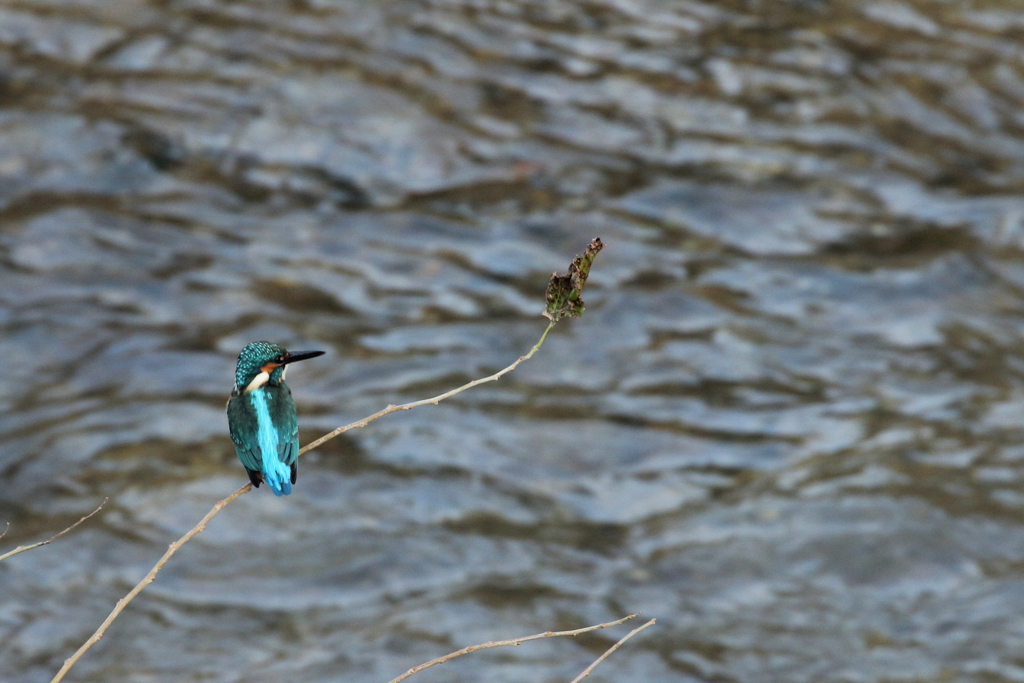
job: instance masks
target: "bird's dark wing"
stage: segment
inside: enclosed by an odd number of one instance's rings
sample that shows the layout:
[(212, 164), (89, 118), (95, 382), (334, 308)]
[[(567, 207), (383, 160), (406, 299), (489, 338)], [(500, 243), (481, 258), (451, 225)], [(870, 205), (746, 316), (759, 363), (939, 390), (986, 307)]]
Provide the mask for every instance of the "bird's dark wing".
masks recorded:
[(289, 386), (282, 380), (277, 387), (266, 387), (280, 438), (278, 446), (278, 456), (281, 461), (292, 468), (292, 484), (295, 480), (295, 464), (298, 458), (299, 444), (299, 435), (297, 413)]
[(232, 395), (228, 403), (227, 409), (230, 435), (235, 446), (236, 454), (246, 470), (252, 483), (258, 487), (262, 479), (261, 472), (262, 468), (257, 436), (258, 426), (254, 412), (248, 405), (244, 394)]

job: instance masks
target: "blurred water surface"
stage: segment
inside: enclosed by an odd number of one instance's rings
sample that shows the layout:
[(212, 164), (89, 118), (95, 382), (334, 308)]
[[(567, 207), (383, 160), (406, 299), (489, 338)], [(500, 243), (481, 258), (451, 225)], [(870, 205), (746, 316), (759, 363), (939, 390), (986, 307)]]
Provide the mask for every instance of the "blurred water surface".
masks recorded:
[[(227, 437), (224, 410), (237, 350), (256, 338), (329, 353), (290, 372), (306, 441), (390, 403), (423, 398), (507, 365), (537, 340), (544, 283), (595, 235), (604, 238), (582, 320), (561, 323), (536, 358), (506, 378), (435, 406), (388, 417), (302, 458), (295, 495), (277, 500), (264, 489), (239, 499), (178, 554), (69, 675), (70, 681), (382, 682), (429, 658), (475, 642), (609, 620), (638, 609), (659, 622), (598, 668), (592, 681), (1019, 681), (1024, 679), (1024, 41), (1024, 12), (1014, 0), (568, 1), (0, 0), (0, 520), (12, 522), (0, 550), (48, 536), (110, 497), (102, 513), (56, 544), (0, 563), (0, 679), (9, 683), (46, 681), (167, 547), (245, 478)], [(620, 634), (475, 654), (418, 680), (568, 681)]]

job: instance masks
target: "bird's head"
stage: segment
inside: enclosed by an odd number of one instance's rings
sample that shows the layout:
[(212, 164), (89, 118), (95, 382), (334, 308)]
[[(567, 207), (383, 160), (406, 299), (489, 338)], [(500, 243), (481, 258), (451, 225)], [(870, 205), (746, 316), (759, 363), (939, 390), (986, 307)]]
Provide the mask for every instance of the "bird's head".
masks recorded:
[(283, 379), (287, 364), (323, 355), (324, 351), (306, 351), (289, 353), (285, 348), (277, 344), (264, 341), (247, 344), (239, 354), (236, 366), (236, 387), (239, 392), (248, 392), (267, 384), (276, 385)]

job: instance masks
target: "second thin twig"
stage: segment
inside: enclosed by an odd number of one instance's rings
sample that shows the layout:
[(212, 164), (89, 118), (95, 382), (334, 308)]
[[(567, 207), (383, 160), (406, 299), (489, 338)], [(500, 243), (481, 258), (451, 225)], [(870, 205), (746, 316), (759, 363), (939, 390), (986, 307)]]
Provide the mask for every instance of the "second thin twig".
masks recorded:
[[(455, 658), (475, 651), (497, 647), (514, 646), (534, 640), (552, 637), (573, 636), (617, 625), (636, 617), (640, 613), (636, 613), (614, 621), (573, 630), (549, 632), (523, 637), (497, 641), (491, 641), (481, 644), (469, 646), (414, 667), (388, 683), (399, 683), (409, 677), (425, 669), (445, 662)], [(597, 661), (585, 673), (589, 672), (600, 660)], [(635, 629), (634, 633), (641, 629)], [(631, 632), (626, 638), (633, 634)], [(608, 655), (610, 651), (601, 658)]]

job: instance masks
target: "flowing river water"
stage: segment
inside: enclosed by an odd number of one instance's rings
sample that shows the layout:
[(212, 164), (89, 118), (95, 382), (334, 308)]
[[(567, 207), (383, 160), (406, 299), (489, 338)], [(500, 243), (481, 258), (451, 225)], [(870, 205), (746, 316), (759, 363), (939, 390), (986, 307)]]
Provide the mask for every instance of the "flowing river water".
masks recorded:
[[(658, 620), (595, 670), (594, 683), (1024, 681), (1024, 11), (1016, 0), (291, 0), (0, 0), (0, 524), (11, 522), (0, 552), (49, 536), (109, 499), (99, 514), (55, 543), (0, 562), (0, 681), (46, 682), (172, 542), (246, 479), (228, 438), (224, 411), (238, 349), (257, 338), (328, 352), (290, 370), (304, 442), (389, 404), (428, 397), (508, 365), (538, 340), (545, 282), (597, 235), (608, 245), (595, 262), (582, 319), (560, 322), (535, 358), (504, 378), (434, 406), (389, 416), (302, 457), (294, 495), (277, 499), (264, 488), (234, 502), (174, 558), (65, 679), (82, 682), (383, 683), (419, 663), (471, 643), (607, 621), (637, 610)], [(476, 653), (415, 677), (418, 681), (568, 681), (626, 631)]]

